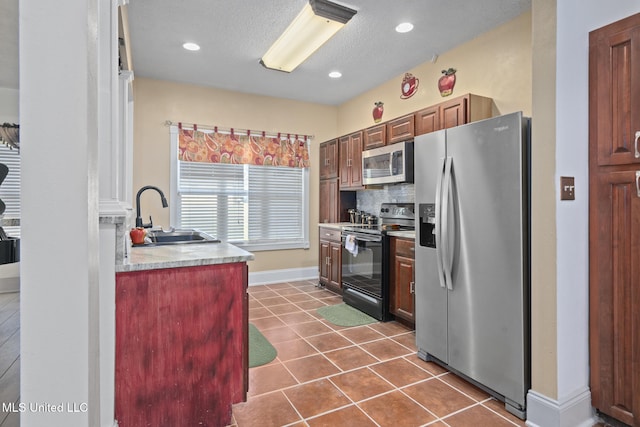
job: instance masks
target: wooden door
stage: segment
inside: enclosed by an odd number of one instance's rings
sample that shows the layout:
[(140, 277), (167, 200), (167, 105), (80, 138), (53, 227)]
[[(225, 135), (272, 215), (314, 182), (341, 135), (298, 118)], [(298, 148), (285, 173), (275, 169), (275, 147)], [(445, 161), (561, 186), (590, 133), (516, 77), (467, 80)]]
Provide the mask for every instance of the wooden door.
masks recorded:
[(440, 129), (446, 129), (464, 124), (468, 122), (467, 116), (468, 104), (468, 97), (459, 97), (440, 104)]
[(590, 249), (590, 278), (591, 286), (590, 299), (591, 381), (593, 405), (603, 412), (630, 425), (640, 426), (640, 196), (639, 191), (640, 169), (636, 170), (600, 173), (591, 181), (592, 213), (597, 224), (592, 223), (590, 241), (595, 242)]
[(402, 318), (410, 322), (415, 322), (414, 315), (414, 260), (403, 256), (395, 256), (394, 265), (394, 291), (392, 297), (392, 310), (393, 314)]
[(319, 274), (320, 282), (326, 285), (330, 280), (330, 269), (329, 265), (330, 253), (330, 242), (321, 240), (320, 243), (319, 254), (320, 252), (319, 261)]
[(373, 148), (380, 147), (386, 145), (386, 125), (385, 123), (368, 128), (364, 131), (363, 150), (368, 150)]
[(415, 133), (415, 118), (413, 113), (390, 121), (387, 126), (387, 143), (390, 144), (409, 140), (413, 138)]
[(342, 257), (342, 248), (341, 243), (331, 243), (329, 250), (330, 266), (329, 285), (337, 289), (341, 289), (341, 279)]
[(589, 263), (590, 299), (590, 371), (592, 403), (600, 412), (632, 426), (640, 426), (640, 165), (636, 135), (640, 129), (640, 13), (590, 33), (589, 90), (589, 169), (590, 191), (589, 198), (590, 232)]
[(415, 113), (415, 136), (421, 135), (427, 133), (433, 132), (439, 129), (440, 123), (440, 110), (439, 106), (432, 106), (419, 111)]
[(349, 187), (351, 182), (351, 167), (350, 138), (349, 136), (344, 136), (339, 139), (339, 171), (340, 187), (345, 188)]
[(362, 131), (357, 132), (350, 136), (351, 164), (351, 176), (350, 187), (362, 187), (362, 155), (363, 133)]
[(321, 180), (319, 186), (320, 203), (319, 222), (322, 223), (333, 223), (339, 221), (338, 204), (338, 184), (337, 179), (329, 179), (327, 180)]

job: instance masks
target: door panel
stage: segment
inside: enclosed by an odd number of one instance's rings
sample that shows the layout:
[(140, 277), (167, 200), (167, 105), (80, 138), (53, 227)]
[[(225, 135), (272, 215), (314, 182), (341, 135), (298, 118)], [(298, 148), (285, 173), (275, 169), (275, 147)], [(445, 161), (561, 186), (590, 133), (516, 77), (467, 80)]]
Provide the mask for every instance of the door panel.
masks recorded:
[(448, 304), (449, 318), (449, 357), (451, 366), (522, 405), (527, 391), (524, 385), (526, 348), (525, 321), (526, 282), (525, 245), (525, 210), (527, 198), (522, 177), (525, 172), (522, 134), (523, 130), (521, 112), (447, 130), (447, 154), (452, 160), (452, 184), (449, 209), (453, 220), (449, 229), (453, 228), (452, 275), (453, 290), (449, 294)]
[(635, 134), (640, 131), (640, 117), (636, 114), (630, 114), (631, 111), (640, 112), (640, 80), (636, 77), (640, 70), (640, 27), (612, 28), (612, 34), (595, 32), (591, 34), (591, 62), (590, 66), (591, 80), (591, 100), (602, 112), (592, 124), (598, 140), (597, 154), (599, 165), (640, 164), (640, 147)]
[[(448, 345), (447, 328), (447, 290), (440, 285), (438, 274), (436, 248), (422, 246), (416, 240), (415, 251), (415, 276), (416, 280), (415, 299), (416, 342), (419, 350), (430, 354), (446, 363), (448, 359), (447, 349)], [(416, 204), (415, 212), (419, 212), (419, 205), (423, 203), (436, 204), (436, 189), (438, 177), (438, 171), (442, 170), (443, 160), (446, 155), (445, 148), (446, 131), (438, 131), (416, 137), (414, 147), (415, 181), (422, 184), (416, 186), (416, 192), (415, 196)], [(419, 221), (416, 225), (418, 234), (426, 225)]]
[(640, 368), (637, 356), (640, 352), (640, 255), (640, 207), (635, 170), (600, 174), (591, 197), (598, 197), (598, 227), (591, 230), (598, 245), (592, 245), (592, 256), (599, 261), (591, 269), (591, 337), (593, 404), (606, 413), (630, 425), (638, 425), (637, 413), (640, 408), (640, 397), (639, 388)]

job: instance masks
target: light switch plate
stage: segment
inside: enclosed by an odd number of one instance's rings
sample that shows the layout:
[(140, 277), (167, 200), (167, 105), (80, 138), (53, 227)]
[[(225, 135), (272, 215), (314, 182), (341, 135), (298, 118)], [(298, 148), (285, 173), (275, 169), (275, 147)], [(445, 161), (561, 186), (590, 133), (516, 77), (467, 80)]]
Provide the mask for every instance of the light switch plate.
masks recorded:
[(575, 200), (575, 183), (574, 177), (560, 177), (561, 195), (561, 200)]

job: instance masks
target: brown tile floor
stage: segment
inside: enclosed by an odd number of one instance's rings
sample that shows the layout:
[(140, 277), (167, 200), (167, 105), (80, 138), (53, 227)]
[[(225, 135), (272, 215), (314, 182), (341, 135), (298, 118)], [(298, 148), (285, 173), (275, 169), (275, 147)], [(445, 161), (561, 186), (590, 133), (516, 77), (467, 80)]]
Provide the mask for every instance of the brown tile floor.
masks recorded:
[(296, 426), (403, 426), (463, 427), (468, 426), (525, 426), (524, 422), (505, 411), (503, 405), (482, 391), (433, 363), (424, 362), (416, 356), (414, 332), (394, 321), (350, 328), (338, 327), (326, 321), (315, 312), (318, 307), (342, 303), (341, 297), (329, 291), (317, 288), (313, 282), (304, 281), (249, 287), (250, 320), (278, 350), (278, 357), (270, 364), (249, 369), (250, 384), (248, 401), (233, 406), (234, 426), (243, 427)]

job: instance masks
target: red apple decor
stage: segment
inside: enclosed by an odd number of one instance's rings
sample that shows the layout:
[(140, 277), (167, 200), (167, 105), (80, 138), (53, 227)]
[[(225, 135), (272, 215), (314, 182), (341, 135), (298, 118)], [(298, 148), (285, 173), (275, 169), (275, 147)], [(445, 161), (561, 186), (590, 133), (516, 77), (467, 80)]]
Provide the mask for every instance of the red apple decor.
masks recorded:
[(457, 70), (452, 68), (446, 70), (442, 70), (442, 75), (438, 81), (438, 87), (442, 97), (449, 96), (453, 91), (454, 85), (455, 87), (456, 78), (455, 74)]
[(381, 121), (384, 109), (383, 104), (383, 102), (379, 101), (375, 102), (375, 106), (372, 113), (373, 114), (373, 118), (375, 123), (379, 123)]

